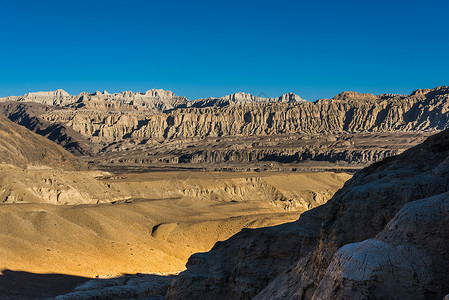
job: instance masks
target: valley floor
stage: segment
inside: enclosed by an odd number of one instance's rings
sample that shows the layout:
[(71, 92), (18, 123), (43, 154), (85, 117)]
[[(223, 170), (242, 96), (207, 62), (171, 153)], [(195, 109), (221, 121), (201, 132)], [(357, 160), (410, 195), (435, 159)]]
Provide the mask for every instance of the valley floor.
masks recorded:
[[(65, 274), (58, 276), (72, 289), (71, 283), (78, 283), (90, 278), (115, 276), (140, 273), (175, 274), (185, 269), (185, 264), (191, 254), (210, 250), (216, 242), (227, 239), (242, 229), (270, 226), (296, 220), (302, 212), (325, 202), (350, 178), (349, 174), (326, 172), (307, 173), (291, 172), (287, 173), (269, 172), (265, 173), (187, 172), (152, 172), (154, 173), (102, 175), (82, 175), (97, 183), (84, 184), (92, 190), (86, 191), (91, 195), (95, 194), (95, 184), (108, 187), (116, 197), (108, 203), (66, 205), (42, 203), (5, 203), (0, 206), (0, 266), (3, 271), (0, 288), (4, 294), (9, 293), (11, 297), (18, 292), (17, 282), (24, 278), (43, 280), (40, 276), (29, 274)], [(36, 170), (30, 178), (47, 178), (49, 171)], [(128, 190), (145, 193), (146, 197), (124, 197)], [(48, 180), (35, 180), (34, 190), (39, 190), (40, 181), (44, 186)], [(51, 276), (43, 278), (50, 284)], [(83, 189), (79, 183), (76, 190)], [(7, 281), (14, 276), (17, 280)], [(53, 180), (65, 180), (61, 177)], [(121, 194), (122, 200), (116, 200)], [(150, 196), (153, 189), (154, 197)]]

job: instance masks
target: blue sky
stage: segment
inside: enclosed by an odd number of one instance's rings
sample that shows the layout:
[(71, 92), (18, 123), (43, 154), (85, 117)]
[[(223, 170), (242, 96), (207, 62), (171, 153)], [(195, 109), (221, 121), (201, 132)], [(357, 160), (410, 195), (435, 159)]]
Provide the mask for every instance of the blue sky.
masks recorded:
[(291, 91), (309, 100), (332, 97), (341, 91), (350, 90), (379, 94), (384, 92), (407, 93), (419, 88), (432, 88), (439, 85), (449, 85), (449, 1), (442, 0), (414, 1), (389, 0), (327, 1), (193, 1), (142, 1), (134, 0), (112, 1), (79, 0), (51, 1), (0, 0), (0, 96), (19, 95), (31, 91), (63, 89), (75, 95), (82, 91), (107, 90), (111, 92), (130, 90), (143, 92), (152, 88), (164, 88), (192, 99), (212, 96), (217, 97), (240, 91), (258, 94), (262, 93), (273, 97)]

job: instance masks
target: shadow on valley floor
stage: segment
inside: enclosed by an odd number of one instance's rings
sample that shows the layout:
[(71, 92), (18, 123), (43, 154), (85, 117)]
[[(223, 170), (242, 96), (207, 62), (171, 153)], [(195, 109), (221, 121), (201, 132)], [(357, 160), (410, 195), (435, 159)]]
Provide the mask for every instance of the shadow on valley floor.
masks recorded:
[(91, 279), (91, 278), (76, 276), (61, 274), (41, 274), (22, 271), (16, 271), (5, 269), (1, 271), (0, 278), (0, 299), (4, 300), (5, 299), (44, 299), (68, 293), (74, 289), (77, 286)]
[(122, 276), (110, 278), (98, 278), (94, 279), (85, 277), (62, 274), (42, 274), (4, 269), (0, 275), (0, 300), (11, 300), (52, 299), (55, 297), (64, 295), (63, 299), (134, 299), (150, 297), (153, 299), (164, 299), (169, 285), (176, 275), (134, 274), (123, 274)]

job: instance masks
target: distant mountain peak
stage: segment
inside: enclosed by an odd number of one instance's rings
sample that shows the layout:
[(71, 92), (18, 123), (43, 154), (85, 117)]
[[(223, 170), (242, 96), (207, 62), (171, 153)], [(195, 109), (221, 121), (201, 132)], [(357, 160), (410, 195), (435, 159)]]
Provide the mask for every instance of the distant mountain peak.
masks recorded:
[(374, 95), (369, 93), (362, 93), (351, 91), (345, 91), (341, 93), (332, 98), (334, 100), (374, 100), (378, 98)]
[(60, 96), (69, 96), (71, 95), (64, 90), (62, 89), (58, 89), (55, 91), (45, 91), (33, 92), (25, 94), (24, 97), (43, 97)]
[(288, 103), (297, 102), (301, 102), (306, 101), (294, 93), (287, 93), (280, 96), (281, 97), (273, 98), (255, 96), (249, 93), (241, 92), (236, 93), (219, 98), (219, 99), (223, 100), (227, 100), (239, 103), (243, 102), (244, 103), (269, 103), (290, 102)]

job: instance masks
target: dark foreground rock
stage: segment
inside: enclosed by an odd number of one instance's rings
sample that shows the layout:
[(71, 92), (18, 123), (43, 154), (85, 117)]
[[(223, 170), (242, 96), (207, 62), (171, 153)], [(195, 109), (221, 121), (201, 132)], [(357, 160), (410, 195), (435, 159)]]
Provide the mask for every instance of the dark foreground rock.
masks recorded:
[(368, 299), (376, 298), (397, 299), (441, 299), (449, 293), (448, 233), (449, 173), (449, 129), (429, 138), (423, 143), (395, 157), (388, 158), (360, 171), (326, 204), (303, 214), (297, 222), (263, 229), (245, 230), (224, 242), (218, 243), (210, 252), (193, 255), (189, 260), (186, 271), (177, 276), (168, 289), (167, 299), (349, 299), (353, 298)]
[(120, 277), (105, 279), (94, 279), (86, 282), (76, 288), (70, 293), (56, 297), (54, 300), (90, 300), (123, 299), (138, 299), (161, 300), (165, 299), (165, 295), (169, 282), (173, 279), (174, 275), (164, 276), (145, 274), (127, 275), (129, 274)]

